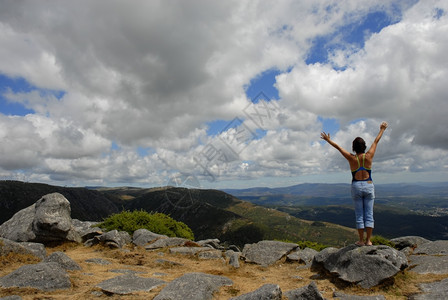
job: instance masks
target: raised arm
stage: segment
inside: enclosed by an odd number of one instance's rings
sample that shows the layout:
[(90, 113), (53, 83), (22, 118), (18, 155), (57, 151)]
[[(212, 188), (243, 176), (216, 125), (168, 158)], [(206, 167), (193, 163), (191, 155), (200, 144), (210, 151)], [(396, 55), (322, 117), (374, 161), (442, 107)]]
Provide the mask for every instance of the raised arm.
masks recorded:
[(327, 142), (332, 146), (338, 150), (347, 160), (350, 160), (350, 158), (352, 155), (346, 150), (333, 141), (331, 140), (330, 135), (329, 133), (322, 132), (321, 135), (321, 139), (325, 140)]
[(367, 153), (371, 158), (373, 158), (375, 154), (377, 145), (381, 138), (384, 132), (388, 126), (388, 123), (386, 122), (382, 122), (380, 126), (380, 130), (378, 134)]

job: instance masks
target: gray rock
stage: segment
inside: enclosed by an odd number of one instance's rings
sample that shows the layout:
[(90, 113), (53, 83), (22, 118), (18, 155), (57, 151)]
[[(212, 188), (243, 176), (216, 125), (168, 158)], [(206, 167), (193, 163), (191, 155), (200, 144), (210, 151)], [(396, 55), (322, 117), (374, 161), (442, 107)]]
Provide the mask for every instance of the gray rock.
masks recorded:
[(235, 268), (239, 268), (240, 267), (240, 263), (239, 262), (241, 254), (240, 252), (236, 252), (232, 250), (227, 250), (225, 253), (226, 257), (229, 258), (229, 265), (230, 265)]
[(411, 271), (421, 274), (448, 274), (448, 256), (438, 256), (413, 255), (409, 256), (410, 266), (416, 266)]
[(22, 300), (22, 297), (21, 297), (17, 295), (11, 295), (13, 296), (0, 297), (0, 300)]
[(214, 291), (218, 291), (221, 286), (230, 286), (234, 283), (230, 279), (222, 276), (213, 275), (201, 273), (188, 273), (172, 281), (153, 299), (156, 300), (203, 300), (212, 299)]
[(81, 270), (81, 268), (79, 264), (78, 264), (65, 254), (66, 253), (60, 252), (55, 252), (45, 258), (43, 262), (54, 262), (59, 264), (63, 269), (68, 270)]
[(13, 217), (0, 225), (0, 237), (17, 242), (25, 242), (34, 240), (36, 236), (33, 230), (32, 225), (35, 213), (35, 204), (19, 211), (13, 215)]
[(14, 253), (28, 255), (33, 255), (43, 260), (46, 256), (46, 250), (44, 245), (39, 243), (23, 242), (19, 243), (6, 239), (0, 238), (0, 255), (6, 255), (11, 252)]
[(165, 283), (164, 281), (159, 279), (153, 278), (144, 278), (136, 276), (133, 274), (127, 274), (120, 276), (106, 280), (100, 283), (95, 287), (97, 287), (108, 293), (123, 295), (130, 294), (134, 292), (143, 291), (150, 291), (155, 288)]
[(32, 225), (33, 226), (33, 230), (36, 235), (35, 241), (41, 242), (62, 241), (70, 241), (81, 242), (81, 238), (72, 225), (70, 202), (60, 193), (52, 193), (44, 196), (35, 203), (35, 213)]
[(289, 243), (274, 241), (261, 241), (255, 244), (247, 244), (245, 245), (242, 253), (244, 258), (245, 258), (246, 262), (252, 262), (264, 266), (268, 266), (273, 264), (279, 260), (284, 256), (288, 255), (290, 252), (298, 247), (298, 245), (293, 243)]
[(209, 246), (210, 247), (215, 249), (222, 250), (225, 248), (220, 245), (220, 240), (218, 239), (208, 239), (204, 240), (198, 241), (196, 243), (203, 247)]
[(400, 237), (389, 240), (394, 243), (396, 248), (400, 250), (401, 250), (407, 247), (414, 248), (415, 248), (425, 243), (430, 242), (430, 241), (422, 237), (416, 236), (407, 236), (403, 237)]
[(81, 242), (81, 238), (72, 225), (72, 221), (70, 215), (71, 210), (69, 201), (62, 195), (58, 193), (53, 193), (44, 196), (34, 204), (14, 214), (12, 218), (0, 225), (0, 236), (7, 239), (18, 242), (34, 242), (43, 243), (55, 241), (70, 241)]
[(23, 266), (9, 274), (0, 278), (0, 286), (5, 288), (10, 287), (27, 287), (34, 288), (45, 291), (52, 291), (62, 289), (67, 289), (71, 288), (71, 284), (69, 276), (67, 273), (58, 263), (51, 262), (49, 263), (42, 263)]
[(145, 246), (145, 250), (150, 250), (168, 247), (181, 246), (183, 246), (186, 242), (190, 241), (188, 239), (173, 237), (171, 238), (161, 238), (150, 244)]
[(104, 259), (100, 258), (92, 258), (90, 259), (85, 260), (85, 262), (90, 263), (92, 263), (102, 265), (108, 265), (112, 263)]
[(187, 255), (195, 255), (201, 252), (207, 251), (212, 251), (211, 248), (207, 247), (175, 247), (169, 249), (170, 253), (180, 254)]
[(311, 266), (311, 270), (320, 272), (325, 271), (332, 276), (347, 282), (356, 284), (364, 288), (370, 288), (377, 285), (383, 281), (396, 275), (401, 270), (407, 267), (408, 264), (406, 256), (402, 253), (388, 246), (367, 246), (359, 247), (355, 245), (351, 245), (337, 251), (331, 250), (324, 252), (322, 251), (315, 256)]
[(420, 245), (415, 249), (413, 253), (416, 254), (437, 255), (448, 255), (448, 240), (440, 240), (438, 241), (430, 242)]
[(252, 292), (235, 297), (230, 298), (230, 299), (235, 300), (281, 300), (282, 298), (282, 292), (279, 286), (274, 284), (266, 284), (264, 285), (258, 289)]
[(108, 232), (107, 232), (99, 236), (99, 242), (103, 244), (112, 248), (123, 248), (126, 244), (131, 243), (132, 240), (130, 234), (124, 231), (113, 230)]
[(410, 299), (415, 300), (425, 300), (444, 299), (448, 299), (448, 278), (445, 279), (437, 282), (420, 284), (420, 286), (424, 293), (422, 294), (414, 295), (410, 297)]
[(288, 300), (324, 300), (324, 299), (317, 287), (317, 286), (315, 282), (311, 282), (310, 284), (304, 287), (292, 290), (285, 292), (285, 295)]
[(161, 238), (169, 238), (165, 235), (162, 235), (154, 233), (146, 229), (137, 229), (133, 234), (132, 241), (135, 245), (140, 246), (145, 246), (145, 245), (154, 241)]
[(309, 248), (302, 249), (298, 249), (295, 251), (287, 255), (287, 259), (291, 261), (296, 261), (307, 265), (311, 263), (314, 257), (314, 256), (319, 252), (315, 250), (310, 248)]
[(217, 259), (221, 259), (223, 258), (222, 251), (209, 248), (209, 250), (207, 251), (202, 251), (198, 253), (198, 258), (201, 259), (205, 260), (210, 259), (210, 260)]
[(386, 298), (382, 295), (366, 296), (350, 295), (338, 292), (335, 292), (334, 294), (334, 298), (340, 300), (386, 300)]
[(72, 219), (72, 224), (74, 229), (80, 236), (83, 242), (84, 241), (85, 241), (99, 235), (103, 234), (103, 231), (98, 227), (94, 227), (100, 222), (86, 221), (81, 221), (77, 219)]

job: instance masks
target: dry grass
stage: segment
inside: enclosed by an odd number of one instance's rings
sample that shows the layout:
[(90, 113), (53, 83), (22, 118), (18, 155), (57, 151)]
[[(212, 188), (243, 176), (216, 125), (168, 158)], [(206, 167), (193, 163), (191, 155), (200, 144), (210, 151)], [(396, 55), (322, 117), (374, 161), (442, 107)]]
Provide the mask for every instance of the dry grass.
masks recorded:
[[(325, 298), (331, 299), (335, 290), (348, 294), (367, 295), (383, 295), (388, 299), (406, 299), (409, 295), (419, 292), (418, 284), (424, 282), (432, 282), (448, 277), (448, 275), (418, 275), (409, 271), (398, 274), (393, 282), (367, 290), (351, 285), (343, 285), (325, 278), (318, 278), (315, 273), (297, 263), (279, 262), (267, 268), (252, 264), (241, 263), (241, 267), (237, 269), (230, 266), (224, 261), (214, 260), (201, 260), (195, 257), (169, 253), (168, 249), (149, 251), (139, 247), (124, 249), (110, 249), (99, 246), (88, 248), (81, 245), (65, 244), (47, 249), (48, 254), (57, 251), (63, 251), (83, 268), (79, 271), (69, 271), (72, 284), (72, 289), (52, 292), (44, 292), (34, 289), (12, 288), (0, 289), (0, 296), (19, 295), (26, 299), (147, 299), (151, 299), (159, 293), (162, 286), (150, 292), (134, 293), (130, 295), (119, 295), (91, 294), (101, 291), (94, 286), (103, 281), (121, 275), (110, 271), (117, 269), (127, 269), (142, 272), (137, 276), (146, 277), (157, 277), (168, 282), (190, 272), (201, 272), (228, 277), (235, 283), (229, 287), (222, 287), (219, 292), (215, 295), (215, 299), (224, 299), (250, 292), (268, 283), (278, 284), (283, 292), (305, 286), (314, 281)], [(0, 258), (0, 276), (4, 276), (22, 265), (38, 262), (34, 257), (19, 255), (9, 255)], [(84, 262), (90, 258), (105, 258), (113, 264), (107, 265), (101, 265)], [(161, 259), (180, 263), (181, 265), (160, 264), (155, 261)]]

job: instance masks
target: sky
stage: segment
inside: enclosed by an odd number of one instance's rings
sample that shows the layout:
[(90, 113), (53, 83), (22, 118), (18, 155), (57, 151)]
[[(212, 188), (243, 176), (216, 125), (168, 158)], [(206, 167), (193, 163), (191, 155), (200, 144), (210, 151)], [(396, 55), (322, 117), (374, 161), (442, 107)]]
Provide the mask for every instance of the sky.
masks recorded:
[(330, 132), (332, 139), (350, 152), (353, 138), (361, 135), (370, 146), (377, 134), (382, 120), (390, 123), (378, 146), (373, 165), (373, 178), (376, 183), (448, 181), (448, 45), (448, 2), (433, 0), (291, 0), (269, 1), (244, 0), (214, 1), (205, 0), (131, 1), (68, 1), (0, 0), (0, 179), (47, 183), (61, 186), (137, 186), (146, 187), (172, 185), (206, 188), (278, 187), (310, 182), (331, 183), (350, 183), (351, 177), (348, 164), (338, 151), (320, 139), (321, 131)]

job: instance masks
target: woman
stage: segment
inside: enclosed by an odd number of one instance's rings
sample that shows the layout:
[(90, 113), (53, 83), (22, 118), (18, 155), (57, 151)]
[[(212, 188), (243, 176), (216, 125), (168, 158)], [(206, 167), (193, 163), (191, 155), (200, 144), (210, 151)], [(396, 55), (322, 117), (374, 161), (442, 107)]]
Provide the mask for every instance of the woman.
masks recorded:
[[(374, 187), (371, 175), (371, 170), (373, 158), (376, 150), (377, 145), (388, 125), (386, 122), (382, 122), (379, 133), (372, 144), (369, 150), (365, 153), (366, 147), (365, 141), (362, 138), (358, 137), (353, 141), (352, 149), (355, 154), (350, 153), (331, 140), (329, 133), (321, 132), (321, 138), (326, 141), (335, 148), (346, 158), (349, 163), (352, 174), (352, 181), (351, 192), (355, 207), (356, 227), (358, 231), (359, 239), (356, 245), (361, 246), (368, 245), (372, 245), (371, 238), (374, 225), (373, 213), (374, 195)], [(366, 239), (364, 242), (364, 229), (366, 232)]]

